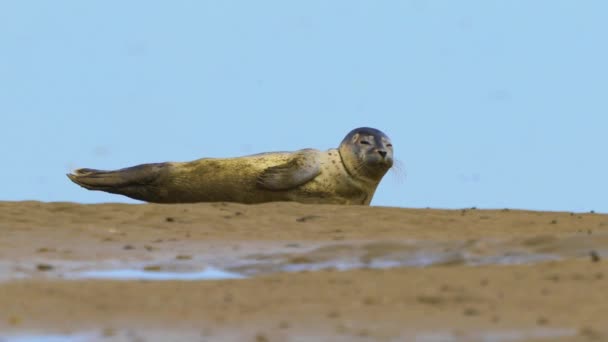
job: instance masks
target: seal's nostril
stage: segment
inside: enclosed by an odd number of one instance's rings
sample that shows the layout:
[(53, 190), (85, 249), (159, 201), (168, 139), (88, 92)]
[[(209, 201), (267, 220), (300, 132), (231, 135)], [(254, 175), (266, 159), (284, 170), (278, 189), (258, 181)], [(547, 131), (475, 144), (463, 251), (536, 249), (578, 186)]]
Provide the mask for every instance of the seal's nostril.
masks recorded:
[(387, 153), (387, 152), (382, 150), (378, 150), (378, 152), (383, 158), (386, 157)]

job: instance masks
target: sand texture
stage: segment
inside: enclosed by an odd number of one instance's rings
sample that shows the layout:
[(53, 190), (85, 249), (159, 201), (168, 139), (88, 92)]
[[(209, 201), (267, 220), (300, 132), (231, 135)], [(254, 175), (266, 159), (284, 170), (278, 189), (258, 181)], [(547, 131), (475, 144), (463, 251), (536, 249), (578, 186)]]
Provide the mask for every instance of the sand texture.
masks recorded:
[[(82, 205), (70, 203), (0, 202), (0, 341), (27, 335), (55, 334), (104, 341), (406, 341), (608, 341), (608, 215), (589, 213), (538, 212), (513, 210), (450, 210), (308, 205), (281, 203), (250, 205), (220, 203), (187, 205), (115, 204)], [(129, 269), (161, 274), (186, 274), (209, 269), (224, 270), (243, 279), (189, 280), (94, 279), (78, 276), (90, 270)]]

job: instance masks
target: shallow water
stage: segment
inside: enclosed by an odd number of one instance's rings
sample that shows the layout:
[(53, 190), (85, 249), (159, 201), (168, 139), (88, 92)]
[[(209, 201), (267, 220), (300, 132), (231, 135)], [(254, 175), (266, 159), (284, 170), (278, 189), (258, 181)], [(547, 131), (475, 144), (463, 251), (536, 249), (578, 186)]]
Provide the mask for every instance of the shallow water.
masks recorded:
[(425, 267), (441, 265), (464, 265), (468, 266), (491, 265), (526, 264), (573, 258), (590, 257), (592, 251), (600, 258), (608, 255), (608, 237), (573, 236), (561, 238), (550, 236), (539, 236), (531, 238), (500, 241), (496, 240), (446, 241), (419, 241), (354, 243), (346, 244), (327, 244), (310, 249), (277, 253), (261, 253), (248, 255), (234, 262), (221, 265), (224, 269), (251, 276), (261, 274), (280, 272), (314, 271), (324, 269), (344, 270), (370, 268)]
[[(392, 341), (441, 342), (514, 342), (532, 339), (546, 339), (575, 336), (578, 331), (574, 329), (568, 329), (541, 328), (537, 329), (505, 330), (467, 332), (437, 331), (412, 334), (406, 334), (393, 338)], [(102, 332), (98, 333), (93, 332), (68, 334), (24, 334), (0, 335), (0, 342), (50, 342), (125, 341), (142, 340), (151, 341), (184, 340), (198, 340), (205, 337), (200, 332), (186, 331), (151, 331), (114, 331), (109, 335)], [(372, 337), (367, 337), (344, 335), (325, 335), (321, 333), (310, 332), (305, 336), (297, 336), (287, 337), (287, 341), (296, 341), (303, 342), (324, 340), (341, 341), (373, 341)], [(228, 332), (219, 332), (214, 336), (206, 336), (212, 340), (233, 341), (242, 341), (243, 335), (237, 336)]]
[(84, 342), (93, 340), (96, 338), (95, 335), (89, 334), (72, 334), (68, 335), (50, 334), (46, 335), (42, 334), (16, 334), (14, 335), (8, 335), (4, 336), (0, 335), (0, 342)]
[(66, 278), (73, 279), (99, 279), (122, 280), (140, 280), (163, 281), (173, 280), (184, 281), (210, 280), (225, 279), (236, 279), (245, 278), (242, 275), (213, 268), (206, 268), (205, 270), (196, 272), (172, 272), (156, 271), (132, 269), (100, 270), (92, 270), (73, 273), (66, 275)]
[(522, 341), (532, 339), (552, 339), (564, 337), (570, 337), (576, 335), (577, 331), (574, 329), (560, 329), (545, 328), (541, 329), (504, 330), (500, 331), (484, 331), (469, 333), (440, 332), (420, 333), (416, 334), (413, 338), (409, 339), (418, 342), (459, 342), (463, 341), (482, 342), (509, 342)]
[(407, 267), (424, 267), (458, 265), (475, 266), (535, 263), (572, 258), (590, 257), (592, 252), (599, 258), (608, 257), (608, 236), (583, 236), (577, 235), (558, 237), (548, 235), (522, 239), (502, 240), (485, 239), (462, 241), (395, 241), (332, 243), (316, 243), (308, 242), (285, 244), (267, 244), (262, 248), (254, 243), (241, 245), (238, 253), (230, 250), (192, 256), (187, 260), (176, 260), (174, 256), (152, 254), (145, 260), (86, 260), (78, 261), (56, 260), (21, 260), (17, 262), (5, 261), (0, 262), (0, 279), (5, 281), (23, 278), (102, 279), (163, 281), (168, 280), (189, 281), (227, 279), (236, 279), (270, 273), (312, 271), (327, 269), (344, 270), (373, 268), (377, 269)]

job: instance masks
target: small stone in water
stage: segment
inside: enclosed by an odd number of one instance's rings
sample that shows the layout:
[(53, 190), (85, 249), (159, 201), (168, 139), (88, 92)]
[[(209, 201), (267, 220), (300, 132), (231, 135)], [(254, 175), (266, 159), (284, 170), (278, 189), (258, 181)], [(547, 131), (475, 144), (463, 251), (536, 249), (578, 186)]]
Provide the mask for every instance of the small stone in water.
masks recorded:
[(590, 253), (591, 261), (594, 262), (599, 262), (601, 259), (598, 253), (594, 250), (593, 249)]
[(37, 266), (37, 270), (42, 271), (48, 271), (53, 269), (54, 267), (52, 265), (46, 264), (38, 264)]
[(144, 271), (159, 271), (161, 270), (161, 266), (157, 265), (149, 265), (144, 267)]

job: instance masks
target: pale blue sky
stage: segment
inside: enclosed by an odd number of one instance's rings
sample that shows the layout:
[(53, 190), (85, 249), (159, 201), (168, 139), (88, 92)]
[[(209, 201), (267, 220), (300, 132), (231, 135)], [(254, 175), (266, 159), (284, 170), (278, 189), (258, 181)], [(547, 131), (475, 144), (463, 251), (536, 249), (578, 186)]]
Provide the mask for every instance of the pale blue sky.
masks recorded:
[(455, 208), (475, 206), (482, 208), (514, 208), (608, 212), (608, 103), (608, 1), (541, 0), (413, 1), (63, 1), (0, 1), (0, 106), (1, 200), (25, 200), (95, 202), (129, 202), (125, 197), (87, 191), (71, 183), (63, 174), (76, 167), (112, 169), (148, 162), (191, 160), (202, 157), (235, 156), (266, 151), (336, 147), (347, 132), (358, 126), (378, 127), (392, 137), (397, 157), (404, 163), (405, 179), (389, 175), (382, 181), (372, 205)]

